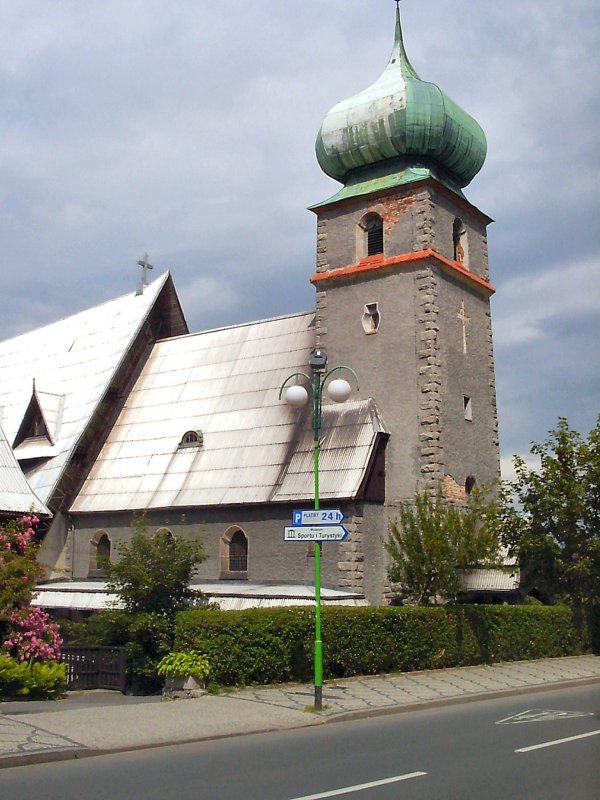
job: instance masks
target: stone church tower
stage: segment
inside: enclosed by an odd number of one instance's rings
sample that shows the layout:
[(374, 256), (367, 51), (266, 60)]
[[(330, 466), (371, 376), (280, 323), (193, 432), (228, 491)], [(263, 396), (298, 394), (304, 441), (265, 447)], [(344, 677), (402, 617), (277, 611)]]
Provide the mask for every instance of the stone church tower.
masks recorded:
[(386, 506), (414, 497), (415, 490), (443, 486), (448, 499), (462, 500), (475, 484), (488, 483), (499, 477), (499, 455), (490, 305), (493, 288), (489, 281), (486, 227), (492, 220), (469, 202), (462, 191), (482, 167), (486, 153), (486, 139), (480, 125), (433, 84), (420, 79), (406, 55), (398, 9), (394, 47), (387, 68), (372, 86), (335, 106), (324, 118), (316, 143), (317, 158), (323, 171), (344, 185), (333, 197), (312, 207), (317, 217), (317, 270), (311, 279), (317, 291), (317, 343), (327, 351), (330, 365), (349, 364), (359, 373), (362, 397), (373, 396), (391, 435), (386, 454)]

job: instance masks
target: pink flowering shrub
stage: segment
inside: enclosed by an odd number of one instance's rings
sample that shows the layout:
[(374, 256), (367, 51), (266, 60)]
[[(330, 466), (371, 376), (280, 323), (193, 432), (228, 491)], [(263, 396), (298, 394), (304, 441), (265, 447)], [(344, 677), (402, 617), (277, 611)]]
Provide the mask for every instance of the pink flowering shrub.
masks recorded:
[(8, 615), (13, 611), (30, 606), (36, 582), (42, 577), (43, 571), (36, 558), (39, 545), (35, 537), (35, 527), (39, 521), (35, 516), (27, 515), (20, 519), (10, 521), (0, 526), (0, 627), (7, 622)]
[(62, 640), (59, 634), (59, 626), (51, 622), (48, 614), (41, 609), (33, 607), (21, 612), (13, 612), (9, 617), (13, 630), (4, 643), (9, 655), (19, 661), (28, 663), (50, 661), (60, 659)]
[(27, 548), (33, 544), (35, 533), (35, 526), (39, 523), (39, 519), (35, 516), (26, 515), (20, 520), (9, 522), (5, 528), (0, 528), (0, 558), (7, 554), (25, 555)]
[(27, 515), (21, 519), (9, 521), (0, 526), (0, 698), (20, 696), (52, 698), (60, 695), (66, 684), (66, 666), (59, 662), (62, 640), (59, 634), (59, 626), (51, 622), (49, 616), (41, 609), (31, 605), (37, 581), (43, 576), (43, 569), (36, 559), (39, 546), (35, 536), (35, 528), (39, 521), (35, 516)]

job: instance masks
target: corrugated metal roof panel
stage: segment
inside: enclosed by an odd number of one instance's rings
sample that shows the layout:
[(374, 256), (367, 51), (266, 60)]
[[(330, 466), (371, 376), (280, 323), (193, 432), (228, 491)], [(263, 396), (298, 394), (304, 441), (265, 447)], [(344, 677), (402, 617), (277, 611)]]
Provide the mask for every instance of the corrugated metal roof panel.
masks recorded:
[[(20, 459), (46, 457), (47, 461), (25, 471), (31, 487), (42, 500), (47, 500), (92, 414), (109, 384), (127, 349), (146, 317), (168, 278), (167, 273), (146, 287), (142, 295), (131, 294), (103, 304), (47, 326), (0, 343), (0, 368), (3, 378), (0, 388), (0, 406), (3, 410), (2, 422), (8, 441), (13, 442), (32, 396), (33, 380), (42, 406), (51, 418), (57, 438), (54, 446), (41, 453), (38, 446), (30, 442), (18, 452)], [(60, 403), (51, 401), (49, 395), (60, 397)]]
[[(297, 412), (279, 400), (279, 388), (289, 374), (305, 370), (314, 341), (314, 313), (310, 312), (157, 342), (100, 454), (71, 509), (75, 513), (104, 510), (175, 507), (267, 502), (271, 500), (308, 499), (313, 493), (312, 433), (309, 408)], [(323, 493), (331, 497), (353, 497), (359, 489), (380, 424), (373, 401), (357, 401), (323, 409)], [(179, 447), (183, 435), (187, 430), (202, 431), (203, 445), (196, 447)]]
[(17, 461), (1, 426), (0, 427), (0, 512), (12, 514), (24, 514), (31, 511), (37, 514), (52, 516), (50, 510), (45, 506), (31, 489)]
[(515, 591), (519, 588), (520, 580), (519, 570), (513, 571), (477, 569), (461, 573), (461, 581), (466, 589), (470, 591), (488, 591), (511, 592)]
[[(283, 584), (278, 585), (228, 582), (209, 582), (207, 583), (193, 583), (192, 588), (201, 591), (210, 601), (218, 603), (222, 610), (241, 610), (250, 608), (292, 606), (315, 606), (315, 587)], [(119, 607), (119, 602), (116, 596), (109, 593), (105, 582), (73, 581), (64, 581), (39, 586), (32, 605), (57, 609), (98, 610)], [(364, 606), (368, 604), (362, 595), (344, 590), (321, 587), (321, 600), (324, 605)]]

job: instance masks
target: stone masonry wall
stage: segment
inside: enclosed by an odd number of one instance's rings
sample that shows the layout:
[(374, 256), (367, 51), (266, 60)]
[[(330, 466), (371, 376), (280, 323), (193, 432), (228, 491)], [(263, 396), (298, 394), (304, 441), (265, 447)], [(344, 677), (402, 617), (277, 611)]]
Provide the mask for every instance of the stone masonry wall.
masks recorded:
[(444, 458), (441, 435), (442, 378), (439, 345), (439, 309), (437, 302), (438, 284), (433, 270), (429, 267), (419, 271), (416, 277), (417, 292), (416, 305), (417, 317), (416, 321), (417, 329), (416, 333), (418, 353), (419, 426), (420, 486), (434, 491), (444, 474)]

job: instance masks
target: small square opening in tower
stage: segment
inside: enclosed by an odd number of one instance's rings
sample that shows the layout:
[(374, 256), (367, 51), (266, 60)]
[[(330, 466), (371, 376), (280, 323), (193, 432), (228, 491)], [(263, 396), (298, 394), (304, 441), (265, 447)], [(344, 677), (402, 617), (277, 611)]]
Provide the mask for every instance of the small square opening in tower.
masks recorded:
[(379, 327), (381, 318), (377, 302), (365, 304), (361, 321), (363, 329), (366, 334), (372, 334), (377, 332)]

